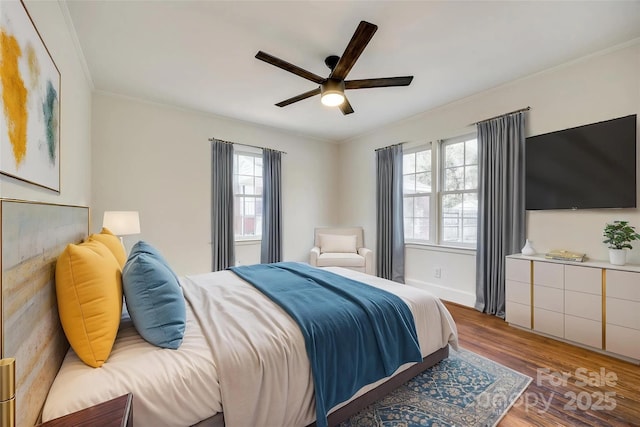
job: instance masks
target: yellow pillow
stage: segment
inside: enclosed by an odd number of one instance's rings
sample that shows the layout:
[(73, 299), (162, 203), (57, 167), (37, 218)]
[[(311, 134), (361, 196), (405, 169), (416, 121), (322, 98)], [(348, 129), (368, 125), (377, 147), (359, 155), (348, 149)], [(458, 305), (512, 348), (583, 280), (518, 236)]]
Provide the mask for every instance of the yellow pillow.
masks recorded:
[(121, 269), (123, 268), (126, 262), (127, 258), (125, 250), (120, 239), (112, 233), (106, 228), (102, 228), (101, 233), (99, 234), (93, 234), (89, 236), (89, 241), (94, 240), (99, 242), (105, 245), (111, 252), (118, 262)]
[(58, 258), (56, 265), (56, 288), (59, 316), (67, 339), (79, 358), (89, 366), (100, 367), (107, 359), (114, 343), (120, 322), (122, 306), (122, 291), (121, 270), (111, 252), (106, 246), (94, 239), (78, 245), (69, 244)]

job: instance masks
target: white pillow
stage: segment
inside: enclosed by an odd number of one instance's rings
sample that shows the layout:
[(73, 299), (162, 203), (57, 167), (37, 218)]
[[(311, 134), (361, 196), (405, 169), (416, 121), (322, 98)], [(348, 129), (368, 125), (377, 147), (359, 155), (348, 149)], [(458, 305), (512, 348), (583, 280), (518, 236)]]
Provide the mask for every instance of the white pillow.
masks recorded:
[(356, 235), (341, 235), (319, 234), (319, 244), (321, 253), (357, 253), (356, 242), (357, 240)]

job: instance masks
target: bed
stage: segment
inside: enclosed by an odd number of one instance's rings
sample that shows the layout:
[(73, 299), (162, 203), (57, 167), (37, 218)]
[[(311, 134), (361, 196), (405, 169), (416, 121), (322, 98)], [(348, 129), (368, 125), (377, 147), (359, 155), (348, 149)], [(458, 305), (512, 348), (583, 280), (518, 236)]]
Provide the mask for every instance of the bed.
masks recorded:
[[(35, 401), (31, 407), (42, 407), (42, 421), (64, 415), (131, 392), (133, 396), (134, 426), (219, 426), (226, 425), (304, 426), (313, 424), (315, 419), (313, 381), (302, 335), (298, 327), (283, 310), (251, 285), (229, 270), (207, 274), (180, 278), (186, 304), (187, 318), (184, 340), (178, 350), (161, 349), (148, 343), (139, 336), (129, 319), (124, 314), (110, 358), (101, 368), (92, 368), (84, 364), (71, 349), (67, 351), (60, 369), (53, 372), (52, 381), (46, 400)], [(457, 335), (454, 322), (443, 304), (429, 293), (350, 270), (338, 268), (326, 268), (333, 272), (394, 293), (407, 303), (414, 317), (423, 363), (406, 363), (389, 377), (363, 387), (350, 399), (332, 408), (328, 417), (329, 425), (335, 425), (400, 384), (447, 356), (449, 346), (457, 347)], [(33, 421), (25, 419), (17, 425), (33, 425)], [(22, 395), (29, 395), (31, 391), (24, 389)]]

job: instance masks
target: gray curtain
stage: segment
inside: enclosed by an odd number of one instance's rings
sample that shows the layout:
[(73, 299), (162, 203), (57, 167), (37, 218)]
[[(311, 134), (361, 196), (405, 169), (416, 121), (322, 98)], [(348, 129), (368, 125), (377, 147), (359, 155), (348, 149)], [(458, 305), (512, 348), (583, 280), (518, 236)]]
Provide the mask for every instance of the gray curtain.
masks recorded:
[(233, 207), (234, 203), (233, 186), (233, 144), (215, 139), (212, 143), (212, 205), (211, 228), (212, 254), (212, 271), (223, 270), (235, 264), (234, 251), (234, 220)]
[(281, 152), (275, 150), (263, 149), (263, 216), (262, 229), (261, 252), (261, 263), (269, 263), (280, 262), (282, 259), (282, 213), (281, 190)]
[(476, 262), (476, 301), (475, 308), (480, 311), (505, 318), (505, 256), (519, 252), (525, 240), (525, 112), (520, 112), (478, 123), (479, 175), (478, 202), (478, 232)]
[(376, 274), (380, 277), (404, 284), (404, 234), (402, 177), (403, 153), (401, 144), (376, 150), (377, 176), (377, 187), (376, 208), (377, 230), (376, 265)]

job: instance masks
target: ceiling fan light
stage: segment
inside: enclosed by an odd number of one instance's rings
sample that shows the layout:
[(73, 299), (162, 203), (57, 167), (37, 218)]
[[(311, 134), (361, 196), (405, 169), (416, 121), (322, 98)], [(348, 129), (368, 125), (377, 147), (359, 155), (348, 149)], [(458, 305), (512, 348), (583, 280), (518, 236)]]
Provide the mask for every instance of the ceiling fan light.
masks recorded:
[(343, 103), (345, 98), (343, 94), (337, 91), (333, 92), (326, 92), (322, 95), (321, 100), (322, 104), (331, 107), (338, 106)]
[(329, 79), (321, 85), (321, 100), (322, 104), (328, 106), (332, 107), (341, 105), (345, 101), (344, 90), (344, 81)]

